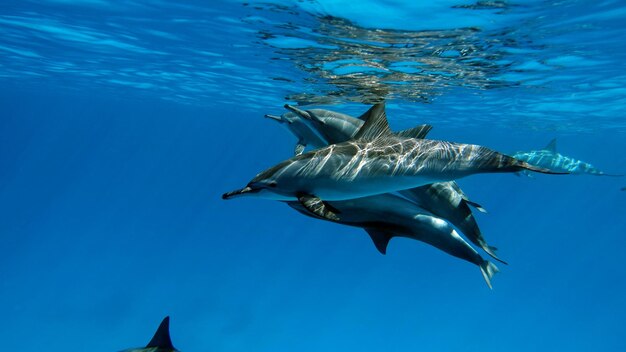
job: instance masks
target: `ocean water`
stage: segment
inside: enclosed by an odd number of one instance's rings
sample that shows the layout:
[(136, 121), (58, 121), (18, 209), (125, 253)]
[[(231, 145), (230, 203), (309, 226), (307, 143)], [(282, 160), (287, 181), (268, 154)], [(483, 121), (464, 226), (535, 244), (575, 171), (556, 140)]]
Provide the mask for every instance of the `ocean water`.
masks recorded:
[(0, 340), (5, 351), (115, 351), (147, 343), (163, 316), (170, 315), (173, 344), (182, 351), (626, 351), (626, 265), (624, 253), (626, 246), (626, 178), (583, 175), (517, 177), (511, 174), (474, 175), (458, 181), (468, 195), (489, 211), (475, 215), (486, 238), (510, 265), (501, 265), (489, 291), (477, 267), (420, 242), (400, 238), (392, 239), (386, 256), (378, 253), (364, 231), (304, 217), (280, 202), (249, 198), (222, 201), (220, 194), (243, 186), (258, 172), (292, 155), (296, 138), (262, 115), (284, 113), (283, 103), (326, 108), (357, 115), (384, 98), (393, 130), (425, 123), (434, 125), (431, 138), (484, 145), (503, 152), (540, 149), (556, 137), (560, 153), (591, 163), (606, 173), (626, 174), (626, 4), (622, 1), (405, 1), (215, 1), (4, 0), (0, 6)]

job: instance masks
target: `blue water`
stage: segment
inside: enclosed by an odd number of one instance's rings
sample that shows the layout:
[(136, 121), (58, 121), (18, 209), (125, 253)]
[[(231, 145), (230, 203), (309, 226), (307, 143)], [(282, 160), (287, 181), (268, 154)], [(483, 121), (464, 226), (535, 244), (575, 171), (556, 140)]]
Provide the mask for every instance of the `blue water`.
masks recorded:
[(257, 199), (220, 200), (221, 193), (244, 186), (256, 173), (292, 155), (295, 138), (262, 114), (281, 114), (285, 103), (324, 107), (357, 115), (384, 97), (393, 130), (425, 123), (433, 124), (432, 138), (485, 145), (503, 152), (539, 149), (557, 136), (559, 152), (589, 162), (607, 173), (626, 174), (626, 4), (622, 1), (302, 1), (108, 1), (3, 1), (0, 9), (0, 336), (3, 351), (113, 351), (146, 344), (163, 316), (170, 315), (173, 344), (182, 351), (624, 351), (626, 314), (626, 215), (626, 177), (477, 175), (458, 181), (467, 194), (490, 212), (476, 215), (484, 235), (510, 264), (501, 266), (489, 291), (476, 267), (414, 240), (392, 239), (386, 256), (380, 255), (362, 230), (306, 218), (279, 202)]

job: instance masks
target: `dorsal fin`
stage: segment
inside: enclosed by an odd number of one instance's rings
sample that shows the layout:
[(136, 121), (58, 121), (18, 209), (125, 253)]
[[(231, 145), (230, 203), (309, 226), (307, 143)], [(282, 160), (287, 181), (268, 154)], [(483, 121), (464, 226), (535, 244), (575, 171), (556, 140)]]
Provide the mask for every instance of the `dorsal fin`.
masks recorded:
[(407, 129), (401, 131), (396, 133), (397, 136), (403, 137), (420, 139), (424, 139), (428, 133), (434, 128), (430, 125), (426, 124), (424, 125), (419, 125), (415, 127)]
[(371, 107), (364, 115), (366, 118), (365, 122), (353, 138), (358, 139), (373, 140), (381, 136), (390, 135), (392, 134), (387, 121), (384, 103), (380, 103)]
[(386, 254), (386, 250), (389, 242), (393, 236), (393, 234), (383, 231), (375, 229), (369, 228), (365, 228), (365, 231), (368, 233), (377, 249), (382, 255)]
[(175, 349), (171, 341), (169, 330), (169, 316), (166, 316), (161, 323), (158, 328), (153, 337), (145, 348), (151, 348), (156, 347), (162, 349), (166, 349), (175, 350)]
[(557, 148), (556, 142), (556, 138), (555, 138), (551, 140), (546, 147), (542, 148), (545, 150), (552, 151), (550, 152), (556, 153), (557, 151), (556, 146)]

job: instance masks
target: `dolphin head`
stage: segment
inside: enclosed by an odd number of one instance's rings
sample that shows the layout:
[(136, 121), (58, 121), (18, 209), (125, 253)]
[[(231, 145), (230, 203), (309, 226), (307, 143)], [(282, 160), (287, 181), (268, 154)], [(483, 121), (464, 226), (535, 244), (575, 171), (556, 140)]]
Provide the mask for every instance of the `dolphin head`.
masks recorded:
[(287, 112), (279, 116), (270, 114), (266, 114), (264, 115), (265, 117), (278, 122), (282, 124), (292, 124), (297, 116), (295, 113), (291, 112)]
[(284, 170), (290, 163), (285, 161), (260, 173), (251, 180), (244, 188), (224, 193), (221, 198), (225, 200), (241, 196), (250, 196), (269, 199), (280, 200), (284, 200), (293, 199), (290, 192), (292, 191), (291, 187), (288, 187), (288, 184), (282, 184), (280, 176)]

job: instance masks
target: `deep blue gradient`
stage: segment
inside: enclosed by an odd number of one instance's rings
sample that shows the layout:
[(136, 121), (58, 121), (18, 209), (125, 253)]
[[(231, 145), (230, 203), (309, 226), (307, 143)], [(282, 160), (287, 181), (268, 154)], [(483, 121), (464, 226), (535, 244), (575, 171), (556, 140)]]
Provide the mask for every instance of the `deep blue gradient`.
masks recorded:
[(626, 47), (626, 5), (617, 1), (528, 1), (477, 5), (467, 1), (412, 2), (394, 1), (350, 2), (346, 1), (243, 3), (235, 2), (129, 2), (125, 6), (103, 0), (79, 1), (8, 1), (0, 9), (0, 338), (3, 351), (113, 351), (146, 344), (163, 317), (170, 314), (173, 343), (181, 351), (626, 351), (626, 263), (626, 200), (625, 177), (477, 175), (459, 181), (466, 193), (490, 212), (476, 215), (484, 235), (510, 265), (501, 265), (490, 292), (476, 267), (416, 241), (392, 239), (386, 257), (378, 253), (364, 231), (306, 218), (279, 202), (257, 199), (221, 200), (221, 193), (243, 186), (258, 172), (292, 155), (295, 138), (262, 115), (282, 113), (283, 103), (315, 104), (358, 115), (375, 96), (387, 98), (391, 127), (398, 130), (422, 123), (434, 124), (431, 138), (486, 145), (503, 152), (538, 149), (557, 136), (560, 153), (589, 162), (607, 173), (626, 174)]

